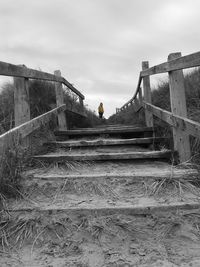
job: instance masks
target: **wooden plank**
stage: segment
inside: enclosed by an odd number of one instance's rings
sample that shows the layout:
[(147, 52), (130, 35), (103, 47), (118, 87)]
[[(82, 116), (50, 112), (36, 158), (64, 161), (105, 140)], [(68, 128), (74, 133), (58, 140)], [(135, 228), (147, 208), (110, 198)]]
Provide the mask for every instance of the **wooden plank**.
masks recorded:
[[(55, 85), (56, 101), (57, 107), (58, 107), (64, 104), (64, 94), (62, 86), (62, 83), (58, 82), (56, 82)], [(68, 129), (67, 124), (67, 119), (64, 111), (58, 114), (58, 126), (60, 130), (63, 130)], [(54, 74), (59, 77), (61, 77), (61, 73), (60, 70), (56, 70), (55, 72), (54, 70)]]
[[(149, 102), (147, 103), (151, 103), (151, 92), (150, 81), (150, 77), (148, 76), (143, 78), (143, 83), (144, 97), (144, 101)], [(147, 127), (153, 127), (153, 117), (152, 113), (146, 110), (145, 111), (145, 122)], [(149, 68), (149, 64), (148, 61), (144, 61), (143, 63), (142, 61), (142, 69), (144, 70)]]
[(68, 82), (65, 78), (61, 77), (60, 79), (60, 83), (61, 82), (65, 85), (70, 89), (84, 100), (85, 98), (83, 94), (75, 88), (72, 84)]
[(133, 102), (137, 95), (139, 91), (141, 85), (142, 79), (143, 78), (139, 75), (138, 83), (136, 89), (134, 96), (126, 103), (119, 109), (122, 111), (126, 105), (132, 102)]
[(66, 111), (69, 112), (73, 113), (82, 117), (87, 118), (87, 117), (86, 113), (81, 112), (76, 110), (74, 107), (70, 108), (66, 107)]
[(151, 75), (162, 73), (166, 73), (166, 72), (184, 69), (193, 67), (197, 67), (200, 66), (200, 52), (196, 52), (198, 53), (195, 53), (185, 56), (175, 59), (169, 61), (152, 67), (146, 70), (143, 70), (141, 73), (141, 77), (145, 77)]
[(91, 131), (95, 130), (95, 131), (99, 130), (110, 129), (110, 130), (115, 129), (121, 130), (122, 129), (131, 129), (141, 127), (138, 125), (139, 126), (133, 125), (98, 125), (94, 127), (90, 127), (86, 128), (87, 127), (81, 128), (77, 127), (73, 129), (70, 130), (84, 130), (82, 131), (88, 130), (86, 131)]
[(100, 174), (67, 174), (69, 175), (63, 174), (45, 174), (25, 175), (25, 180), (29, 179), (34, 180), (51, 182), (50, 181), (56, 182), (60, 181), (61, 182), (66, 180), (64, 179), (73, 180), (80, 180), (82, 179), (92, 181), (96, 180), (113, 179), (128, 179), (133, 180), (139, 182), (143, 180), (150, 180), (150, 179), (154, 180), (167, 179), (185, 180), (193, 181), (197, 179), (199, 174), (197, 170), (193, 169), (171, 169), (171, 165), (168, 170), (164, 170), (161, 168), (156, 169), (156, 167), (152, 172), (152, 168), (148, 168), (144, 163), (144, 168), (140, 170), (136, 170), (135, 172), (127, 172), (119, 174), (104, 173)]
[(153, 128), (151, 127), (132, 127), (128, 128), (117, 128), (109, 129), (111, 128), (93, 129), (88, 129), (87, 131), (87, 127), (85, 130), (74, 130), (60, 131), (56, 131), (55, 133), (57, 136), (62, 135), (84, 135), (103, 134), (116, 134), (131, 133), (135, 133), (152, 132), (153, 130)]
[[(182, 70), (178, 70), (174, 71), (170, 71), (169, 74), (169, 81), (170, 95), (171, 109), (173, 114), (176, 115), (187, 118), (187, 111), (185, 93), (184, 79), (183, 72)], [(178, 151), (179, 155), (180, 162), (184, 162), (190, 159), (191, 158), (190, 143), (189, 137), (186, 132), (183, 131), (179, 125), (175, 126), (177, 127), (173, 127), (173, 132), (174, 150)], [(169, 61), (181, 57), (181, 53), (174, 53), (169, 55), (168, 59)]]
[(47, 145), (53, 145), (57, 147), (81, 147), (100, 146), (106, 146), (125, 145), (129, 145), (144, 144), (148, 144), (160, 142), (166, 140), (166, 138), (134, 138), (132, 139), (110, 139), (90, 140), (66, 141), (56, 141), (48, 142)]
[(200, 123), (194, 121), (177, 115), (175, 115), (170, 112), (164, 110), (151, 104), (144, 102), (143, 104), (144, 108), (152, 112), (153, 114), (154, 115), (167, 123), (172, 126), (175, 127), (179, 126), (179, 127), (189, 135), (191, 135), (195, 137), (200, 138)]
[(75, 201), (63, 200), (62, 203), (45, 203), (41, 201), (36, 201), (38, 202), (33, 204), (29, 202), (27, 205), (27, 200), (23, 202), (16, 203), (12, 203), (6, 206), (5, 210), (11, 214), (17, 214), (21, 213), (20, 215), (27, 216), (26, 212), (30, 215), (31, 211), (36, 216), (46, 216), (50, 214), (54, 214), (54, 217), (57, 212), (60, 216), (63, 212), (66, 216), (72, 215), (72, 214), (77, 216), (82, 215), (93, 215), (97, 216), (101, 215), (122, 214), (131, 215), (150, 214), (158, 212), (161, 214), (161, 212), (177, 212), (183, 210), (190, 210), (195, 209), (195, 213), (200, 207), (200, 203), (198, 199), (193, 199), (185, 201), (181, 200), (177, 200), (172, 198), (162, 202), (151, 197), (146, 197), (140, 198), (135, 201), (129, 202), (121, 200), (115, 201), (115, 205), (113, 205), (113, 202), (108, 200), (107, 198), (103, 199), (97, 198), (96, 199), (91, 196), (88, 200), (85, 196), (82, 200), (79, 198), (76, 203)]
[(171, 157), (171, 153), (170, 149), (165, 151), (156, 151), (140, 152), (136, 152), (116, 153), (101, 153), (75, 154), (71, 155), (68, 153), (60, 153), (42, 155), (38, 155), (33, 157), (34, 159), (43, 161), (52, 162), (57, 161), (55, 162), (70, 161), (96, 161), (117, 160), (122, 160), (151, 159), (163, 159), (161, 158), (170, 159)]
[(134, 107), (134, 111), (137, 112), (139, 112), (141, 109), (142, 107), (143, 109), (143, 105), (141, 105), (139, 100), (136, 98), (135, 97), (135, 102), (133, 103), (135, 103)]
[(79, 101), (82, 113), (84, 110), (84, 108), (83, 99), (79, 97)]
[(14, 78), (14, 113), (15, 123), (15, 127), (24, 123), (30, 120), (30, 109), (29, 92), (28, 79), (22, 78)]
[(83, 95), (70, 83), (64, 78), (62, 77), (58, 77), (55, 75), (48, 73), (32, 69), (28, 68), (24, 68), (23, 66), (18, 66), (13, 64), (7, 63), (0, 61), (0, 75), (16, 77), (28, 78), (33, 79), (38, 79), (42, 80), (51, 81), (60, 82), (64, 84), (75, 93), (81, 97), (83, 99), (84, 99), (84, 95)]
[(47, 123), (52, 117), (52, 115), (56, 114), (65, 110), (66, 106), (67, 105), (63, 105), (61, 106), (56, 108), (48, 112), (33, 119), (14, 128), (5, 133), (0, 136), (0, 154), (2, 157), (3, 152), (9, 147), (12, 140), (17, 139), (23, 139), (35, 130), (41, 127), (41, 125), (43, 125)]

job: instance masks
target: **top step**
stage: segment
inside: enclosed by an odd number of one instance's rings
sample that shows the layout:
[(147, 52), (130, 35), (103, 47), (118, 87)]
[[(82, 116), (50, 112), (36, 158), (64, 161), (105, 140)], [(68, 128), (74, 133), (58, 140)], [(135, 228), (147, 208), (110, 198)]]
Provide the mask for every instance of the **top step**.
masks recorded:
[(69, 130), (55, 131), (55, 135), (58, 136), (81, 136), (85, 135), (87, 136), (105, 134), (115, 135), (126, 134), (132, 134), (138, 136), (143, 136), (145, 132), (146, 134), (147, 132), (148, 136), (153, 133), (153, 128), (151, 127), (142, 127), (128, 126), (124, 126), (122, 127), (111, 127), (93, 128), (85, 128), (73, 130)]

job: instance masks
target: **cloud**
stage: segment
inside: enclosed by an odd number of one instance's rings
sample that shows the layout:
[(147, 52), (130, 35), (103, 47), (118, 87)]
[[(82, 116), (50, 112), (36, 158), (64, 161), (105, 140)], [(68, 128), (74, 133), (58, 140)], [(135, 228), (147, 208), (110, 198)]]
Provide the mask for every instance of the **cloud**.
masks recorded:
[(0, 48), (0, 60), (17, 64), (24, 64), (32, 68), (40, 68), (51, 73), (56, 69), (60, 69), (63, 76), (76, 85), (85, 95), (86, 101), (92, 109), (96, 109), (100, 101), (105, 102), (107, 115), (114, 113), (116, 108), (128, 100), (134, 93), (143, 60), (149, 60), (151, 66), (166, 61), (169, 53), (179, 51), (186, 54), (198, 51), (200, 40), (199, 28), (200, 18), (198, 14), (200, 7), (200, 1), (174, 0), (163, 1), (157, 0), (75, 0), (36, 0), (32, 1), (22, 0), (0, 0), (0, 33), (1, 37)]

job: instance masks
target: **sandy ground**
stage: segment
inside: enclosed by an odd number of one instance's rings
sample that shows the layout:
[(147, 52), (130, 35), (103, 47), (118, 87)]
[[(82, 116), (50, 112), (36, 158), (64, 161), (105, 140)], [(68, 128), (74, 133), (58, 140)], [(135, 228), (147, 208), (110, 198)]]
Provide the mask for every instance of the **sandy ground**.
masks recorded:
[[(75, 266), (90, 267), (112, 267), (145, 266), (156, 267), (161, 266), (165, 267), (170, 266), (191, 266), (195, 267), (200, 266), (200, 235), (198, 227), (200, 222), (198, 211), (183, 214), (173, 213), (158, 214), (143, 216), (111, 215), (109, 216), (80, 216), (76, 217), (60, 215), (37, 218), (38, 225), (38, 229), (33, 229), (35, 236), (20, 247), (16, 247), (6, 253), (1, 253), (0, 266), (5, 267), (10, 266), (17, 267), (21, 266), (40, 267), (62, 267), (67, 266), (71, 267)], [(23, 220), (30, 220), (35, 218), (27, 218), (23, 217)]]

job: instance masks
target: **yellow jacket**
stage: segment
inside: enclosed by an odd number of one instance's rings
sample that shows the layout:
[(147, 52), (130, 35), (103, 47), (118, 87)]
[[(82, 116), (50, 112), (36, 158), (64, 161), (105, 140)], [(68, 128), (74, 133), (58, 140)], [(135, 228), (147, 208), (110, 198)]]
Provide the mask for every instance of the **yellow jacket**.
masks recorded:
[(100, 113), (104, 113), (104, 110), (103, 105), (100, 105), (98, 108), (98, 112)]

